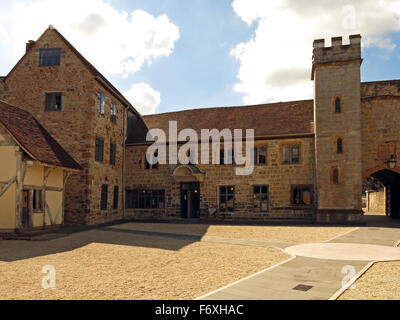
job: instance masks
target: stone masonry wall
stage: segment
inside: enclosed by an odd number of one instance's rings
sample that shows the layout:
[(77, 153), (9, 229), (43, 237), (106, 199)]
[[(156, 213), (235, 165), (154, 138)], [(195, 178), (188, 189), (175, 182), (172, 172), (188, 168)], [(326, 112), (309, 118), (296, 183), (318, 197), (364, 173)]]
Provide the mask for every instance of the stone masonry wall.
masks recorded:
[[(361, 171), (361, 133), (360, 74), (361, 52), (360, 41), (359, 37), (350, 37), (351, 44), (343, 47), (341, 38), (332, 39), (333, 47), (324, 48), (323, 43), (314, 43), (314, 61), (315, 105), (314, 113), (316, 128), (316, 173), (318, 196), (318, 209), (320, 213), (320, 221), (333, 221), (359, 219), (361, 211), (361, 186), (362, 182)], [(336, 142), (338, 138), (343, 138), (343, 153), (337, 154)], [(339, 171), (339, 183), (335, 184), (332, 179), (332, 173), (336, 167)], [(341, 98), (341, 113), (335, 113), (335, 98)], [(352, 216), (353, 211), (356, 215)]]
[[(202, 215), (207, 216), (209, 207), (219, 209), (218, 192), (219, 186), (235, 186), (235, 212), (227, 215), (236, 218), (243, 218), (267, 219), (272, 217), (287, 218), (312, 218), (314, 212), (313, 207), (293, 207), (291, 201), (292, 186), (299, 185), (314, 186), (314, 138), (303, 138), (301, 139), (256, 141), (256, 146), (267, 146), (268, 153), (267, 160), (267, 165), (256, 165), (253, 173), (249, 176), (236, 176), (235, 171), (236, 166), (228, 165), (195, 165), (205, 174), (204, 180), (200, 182), (201, 204)], [(180, 183), (176, 182), (172, 175), (175, 165), (160, 165), (158, 169), (144, 170), (143, 165), (144, 157), (147, 146), (127, 146), (126, 165), (127, 163), (126, 187), (132, 189), (152, 189), (157, 190), (164, 189), (166, 193), (166, 210), (128, 210), (126, 214), (136, 217), (153, 217), (164, 218), (180, 216)], [(268, 185), (271, 211), (267, 214), (253, 211), (253, 185)], [(283, 164), (283, 158), (282, 145), (288, 143), (299, 143), (301, 146), (300, 165), (289, 165)], [(210, 160), (212, 155), (210, 146)], [(199, 158), (203, 157), (200, 152)]]

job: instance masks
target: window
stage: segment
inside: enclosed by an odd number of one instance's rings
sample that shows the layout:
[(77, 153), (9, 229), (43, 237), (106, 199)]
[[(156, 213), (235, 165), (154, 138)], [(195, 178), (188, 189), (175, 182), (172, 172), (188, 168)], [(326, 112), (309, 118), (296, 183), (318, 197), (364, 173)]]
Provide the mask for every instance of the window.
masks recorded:
[(115, 186), (114, 189), (113, 206), (113, 210), (118, 210), (119, 204), (118, 206), (119, 198), (119, 187), (117, 186)]
[(228, 164), (230, 165), (234, 165), (235, 163), (235, 158), (234, 149), (230, 149), (228, 152)]
[(139, 119), (139, 118), (133, 111), (129, 110), (128, 109), (127, 116), (127, 140), (131, 140), (135, 139), (135, 129), (138, 123)]
[(335, 113), (341, 113), (341, 100), (338, 96), (335, 100)]
[(97, 110), (99, 114), (104, 115), (105, 113), (105, 95), (100, 91), (99, 90), (98, 95)]
[(61, 49), (59, 48), (42, 48), (44, 49), (40, 49), (40, 57), (39, 66), (58, 66), (60, 65), (61, 53)]
[(310, 186), (294, 186), (296, 187), (292, 187), (292, 204), (294, 205), (298, 205), (311, 206), (312, 204), (312, 187)]
[(157, 162), (153, 164), (152, 164), (151, 168), (154, 169), (158, 169), (158, 155), (158, 151), (155, 151), (154, 154), (154, 158), (156, 158), (157, 160)]
[(268, 212), (269, 210), (269, 187), (265, 185), (263, 186), (254, 186), (254, 192), (253, 190), (254, 196), (254, 210), (260, 212)]
[(253, 164), (255, 165), (257, 164), (258, 156), (258, 151), (256, 147), (254, 149), (253, 147), (252, 159), (251, 159)]
[(110, 163), (111, 165), (115, 165), (116, 163), (116, 144), (111, 143), (110, 146)]
[(338, 138), (337, 141), (337, 153), (339, 154), (343, 153), (343, 140), (342, 138)]
[(266, 165), (267, 163), (267, 148), (265, 147), (261, 147), (259, 153), (259, 164), (262, 165)]
[(62, 93), (56, 92), (58, 93), (46, 93), (45, 98), (45, 111), (57, 111), (61, 110), (62, 104)]
[(224, 165), (225, 163), (225, 151), (226, 150), (222, 149), (220, 151), (220, 165)]
[(233, 212), (235, 209), (235, 186), (221, 186), (219, 192), (220, 201), (219, 202), (219, 210), (222, 212)]
[(110, 118), (111, 122), (116, 123), (117, 112), (117, 108), (115, 103), (112, 102), (111, 104), (110, 111), (111, 115)]
[(104, 162), (104, 140), (100, 138), (96, 138), (95, 147), (95, 161), (102, 162)]
[(300, 146), (297, 144), (293, 145), (284, 145), (283, 148), (283, 163), (286, 164), (299, 164), (300, 162)]
[(340, 182), (340, 176), (339, 169), (336, 167), (335, 167), (331, 169), (331, 182), (334, 184), (339, 184)]
[(158, 151), (155, 151), (154, 156), (154, 158), (157, 158), (157, 162), (153, 164), (152, 165), (152, 160), (151, 158), (150, 163), (147, 159), (147, 153), (144, 153), (143, 160), (144, 158), (144, 170), (158, 169), (159, 165), (158, 160)]
[(33, 208), (34, 212), (41, 212), (43, 211), (42, 190), (33, 190)]
[(102, 185), (101, 192), (101, 201), (100, 206), (102, 211), (107, 210), (108, 204), (108, 185), (106, 184), (104, 185)]
[(165, 190), (126, 190), (126, 209), (165, 209)]

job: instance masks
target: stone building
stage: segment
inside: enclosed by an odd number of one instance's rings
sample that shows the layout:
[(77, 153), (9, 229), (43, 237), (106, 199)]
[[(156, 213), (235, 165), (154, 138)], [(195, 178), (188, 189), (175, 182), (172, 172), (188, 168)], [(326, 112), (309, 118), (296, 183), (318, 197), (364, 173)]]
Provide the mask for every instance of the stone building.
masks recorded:
[[(316, 40), (314, 44), (311, 76), (314, 83), (315, 95), (313, 100), (287, 102), (249, 106), (200, 109), (147, 116), (141, 116), (114, 86), (103, 76), (52, 26), (38, 40), (28, 42), (25, 54), (7, 76), (0, 78), (0, 98), (33, 113), (54, 138), (83, 166), (83, 172), (73, 175), (66, 186), (65, 223), (70, 224), (96, 224), (130, 217), (162, 219), (177, 218), (244, 219), (266, 220), (275, 218), (286, 219), (303, 219), (322, 222), (346, 222), (359, 221), (362, 217), (362, 181), (368, 177), (375, 177), (386, 187), (386, 213), (394, 217), (400, 214), (399, 154), (400, 132), (396, 124), (400, 116), (400, 80), (361, 82), (360, 69), (362, 64), (360, 35), (350, 36), (349, 43), (344, 45), (341, 37), (332, 38), (332, 46), (326, 47), (324, 40)], [(145, 140), (149, 129), (162, 129), (168, 134), (171, 121), (176, 121), (178, 131), (187, 128), (200, 135), (201, 129), (243, 129), (254, 129), (255, 139), (252, 155), (254, 170), (251, 175), (241, 176), (235, 173), (239, 165), (235, 164), (227, 140), (212, 144), (209, 151), (190, 154), (191, 162), (186, 164), (149, 164), (146, 160), (146, 151), (152, 143)], [(172, 137), (168, 145), (177, 144), (179, 148), (185, 148), (186, 141)], [(203, 159), (216, 157), (220, 164), (204, 164)]]

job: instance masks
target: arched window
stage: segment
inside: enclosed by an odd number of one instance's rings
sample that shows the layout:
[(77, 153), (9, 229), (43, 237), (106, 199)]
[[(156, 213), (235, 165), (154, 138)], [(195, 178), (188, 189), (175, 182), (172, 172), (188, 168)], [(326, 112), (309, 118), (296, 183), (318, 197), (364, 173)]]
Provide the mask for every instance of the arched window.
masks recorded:
[(342, 138), (338, 138), (337, 141), (337, 153), (339, 154), (343, 153), (343, 140)]
[(332, 173), (332, 183), (335, 184), (339, 184), (339, 169), (337, 168), (333, 168)]
[(335, 101), (335, 112), (337, 113), (341, 113), (341, 108), (342, 110), (341, 106), (342, 102), (341, 104), (341, 100), (338, 96)]

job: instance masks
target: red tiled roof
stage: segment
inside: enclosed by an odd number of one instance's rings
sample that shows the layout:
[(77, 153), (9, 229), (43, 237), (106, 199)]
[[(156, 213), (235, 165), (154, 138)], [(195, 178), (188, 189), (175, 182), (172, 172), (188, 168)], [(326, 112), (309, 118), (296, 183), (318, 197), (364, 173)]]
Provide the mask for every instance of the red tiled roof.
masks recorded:
[(0, 100), (0, 122), (15, 140), (20, 147), (35, 160), (45, 164), (76, 170), (82, 170), (82, 168), (60, 145), (40, 124), (30, 113), (19, 108), (10, 105)]
[(178, 121), (178, 131), (188, 128), (194, 129), (199, 135), (202, 129), (216, 129), (220, 130), (227, 129), (255, 129), (255, 137), (287, 136), (294, 135), (313, 134), (311, 123), (314, 121), (313, 108), (313, 100), (306, 100), (302, 101), (284, 102), (279, 103), (250, 106), (196, 109), (178, 112), (142, 116), (149, 130), (156, 128), (164, 130), (168, 134), (169, 121)]

